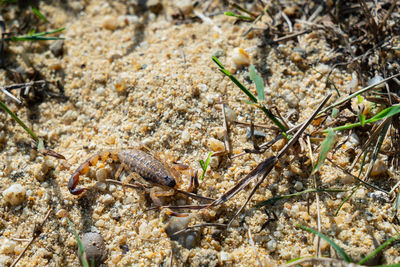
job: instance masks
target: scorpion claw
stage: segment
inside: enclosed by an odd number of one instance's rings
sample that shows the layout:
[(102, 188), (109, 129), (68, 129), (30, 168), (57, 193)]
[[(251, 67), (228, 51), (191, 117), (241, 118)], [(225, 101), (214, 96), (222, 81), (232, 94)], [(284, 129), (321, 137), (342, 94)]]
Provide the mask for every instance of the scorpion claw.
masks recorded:
[(81, 188), (75, 189), (69, 188), (70, 193), (74, 195), (78, 195), (82, 193), (88, 189), (86, 188)]

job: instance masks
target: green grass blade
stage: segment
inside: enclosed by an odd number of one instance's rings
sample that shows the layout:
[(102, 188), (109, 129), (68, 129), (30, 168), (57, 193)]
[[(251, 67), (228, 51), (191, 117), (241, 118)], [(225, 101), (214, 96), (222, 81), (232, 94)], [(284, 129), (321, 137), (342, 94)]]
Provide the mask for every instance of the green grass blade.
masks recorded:
[(232, 12), (224, 12), (224, 15), (229, 16), (235, 17), (241, 19), (245, 20), (252, 21), (255, 19), (247, 16), (240, 15)]
[(258, 100), (261, 102), (264, 101), (265, 96), (264, 93), (264, 83), (262, 77), (256, 74), (254, 65), (251, 65), (249, 70), (250, 78), (255, 84), (256, 87)]
[(343, 200), (338, 208), (335, 213), (334, 216), (335, 217), (337, 216), (343, 206), (352, 196), (358, 189), (361, 186), (357, 186), (353, 188), (351, 193)]
[(360, 122), (362, 127), (364, 127), (366, 122), (366, 119), (364, 114), (359, 111), (358, 112), (358, 118)]
[(20, 120), (15, 113), (10, 110), (1, 100), (0, 102), (0, 107), (4, 109), (13, 119), (25, 129), (25, 131), (29, 133), (33, 139), (37, 142), (39, 141), (39, 139), (35, 133)]
[(331, 127), (330, 129), (329, 127), (327, 136), (321, 144), (321, 150), (316, 164), (313, 169), (312, 174), (314, 174), (322, 165), (326, 158), (328, 153), (332, 148), (335, 142), (335, 133), (332, 129)]
[(49, 22), (39, 10), (33, 6), (31, 6), (32, 11), (43, 21), (47, 23)]
[(357, 265), (361, 265), (373, 257), (380, 252), (389, 245), (400, 237), (400, 234), (398, 234), (396, 235), (385, 242), (372, 252), (369, 254), (364, 258), (357, 263)]
[(234, 76), (227, 70), (224, 67), (220, 61), (214, 56), (213, 55), (212, 59), (219, 67), (221, 72), (225, 75), (229, 77), (248, 97), (252, 103), (253, 104), (257, 104), (257, 107), (263, 111), (281, 130), (283, 133), (285, 137), (287, 137), (286, 132), (287, 130), (285, 126), (275, 117), (271, 111), (264, 106), (259, 104), (257, 97), (252, 94), (246, 87), (237, 80), (235, 76)]
[(232, 7), (251, 16), (251, 17), (255, 17), (253, 18), (257, 17), (257, 15), (244, 8), (239, 5), (235, 3), (232, 3)]
[[(385, 109), (373, 117), (367, 120), (365, 120), (365, 124), (370, 123), (376, 122), (376, 121), (391, 117), (395, 115), (400, 113), (400, 104), (396, 105), (394, 105)], [(361, 122), (357, 122), (359, 123), (349, 124), (335, 128), (332, 130), (337, 131), (351, 129), (355, 127), (362, 126)], [(324, 132), (327, 132), (327, 130), (324, 130)]]
[(343, 259), (345, 261), (349, 263), (353, 262), (352, 261), (352, 260), (344, 251), (344, 250), (335, 243), (329, 238), (323, 234), (315, 230), (299, 224), (296, 224), (296, 226), (311, 233), (313, 233), (317, 235), (323, 239), (331, 245), (338, 253)]
[(202, 175), (200, 179), (203, 180), (209, 164), (211, 159), (212, 153), (213, 152), (209, 152), (209, 153), (205, 162), (203, 160), (199, 160), (199, 163), (203, 171)]
[(46, 32), (35, 33), (23, 36), (16, 36), (4, 38), (5, 41), (32, 41), (51, 40), (62, 40), (65, 38), (59, 37), (44, 37), (47, 35), (57, 33), (65, 30), (65, 28), (62, 28), (58, 29)]
[(89, 265), (87, 261), (84, 256), (84, 248), (80, 238), (72, 222), (67, 218), (67, 220), (72, 232), (74, 235), (76, 240), (77, 240), (79, 251), (79, 256), (81, 260), (83, 266), (85, 267), (89, 267)]
[(212, 58), (212, 60), (220, 67), (220, 71), (225, 75), (231, 79), (249, 98), (252, 102), (257, 103), (258, 103), (258, 101), (256, 97), (242, 84), (227, 70), (224, 67), (214, 55)]
[(400, 73), (399, 73), (392, 76), (382, 80), (374, 84), (373, 84), (361, 89), (358, 91), (338, 101), (327, 107), (320, 112), (318, 113), (321, 114), (325, 113), (329, 110), (330, 110), (335, 107), (340, 105), (357, 96), (374, 88), (375, 87), (388, 81), (399, 76), (400, 76)]

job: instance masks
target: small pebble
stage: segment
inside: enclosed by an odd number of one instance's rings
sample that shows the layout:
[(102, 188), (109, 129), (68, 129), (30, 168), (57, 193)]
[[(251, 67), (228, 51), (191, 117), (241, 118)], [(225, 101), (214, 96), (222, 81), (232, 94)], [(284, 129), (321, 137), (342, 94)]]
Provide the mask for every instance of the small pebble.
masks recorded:
[(62, 56), (63, 52), (64, 40), (55, 40), (57, 41), (53, 41), (50, 45), (50, 50), (53, 54), (53, 55), (57, 57)]
[(184, 130), (182, 133), (181, 137), (183, 142), (186, 144), (190, 142), (190, 135), (187, 130)]
[(185, 16), (188, 15), (192, 12), (194, 7), (193, 4), (192, 0), (176, 0), (175, 3), (175, 7), (179, 9)]
[(117, 18), (115, 17), (110, 16), (106, 16), (103, 20), (102, 25), (102, 27), (108, 30), (114, 30), (119, 26), (119, 22)]
[(101, 168), (97, 170), (96, 171), (96, 179), (101, 182), (105, 182), (106, 179), (110, 178), (110, 168), (104, 167), (105, 168)]
[(225, 146), (223, 142), (218, 140), (214, 138), (210, 138), (207, 142), (207, 146), (213, 151), (215, 152), (220, 151), (225, 151)]
[(382, 160), (381, 161), (380, 159), (376, 161), (373, 167), (371, 172), (371, 176), (379, 176), (386, 173), (388, 168), (387, 167), (386, 163)]
[(348, 139), (348, 144), (352, 147), (354, 147), (360, 144), (360, 142), (359, 138), (356, 133), (352, 133), (350, 136), (349, 141)]
[(63, 218), (64, 217), (68, 214), (67, 210), (63, 209), (61, 209), (56, 212), (56, 216), (59, 218)]
[(16, 242), (12, 240), (6, 239), (1, 241), (3, 242), (2, 243), (0, 247), (0, 253), (5, 254), (9, 254), (14, 253), (14, 250), (16, 246)]
[[(91, 266), (91, 262), (94, 261), (94, 266), (100, 266), (105, 261), (107, 257), (107, 253), (103, 238), (101, 234), (92, 232), (87, 232), (89, 233), (85, 233), (81, 238), (81, 241), (85, 251), (84, 255), (89, 264), (89, 266)], [(78, 256), (79, 254), (79, 249), (78, 251)]]
[(119, 78), (117, 78), (114, 82), (112, 88), (116, 91), (120, 93), (122, 93), (126, 91), (128, 87), (127, 83), (126, 83), (125, 79)]
[[(374, 77), (368, 81), (368, 86), (370, 86), (383, 80), (384, 79), (380, 76), (378, 75)], [(385, 87), (385, 83), (382, 83), (378, 85), (373, 88), (379, 89)]]
[(295, 190), (297, 191), (301, 191), (303, 189), (303, 185), (300, 181), (296, 181), (295, 185), (294, 186)]
[(316, 68), (317, 71), (323, 74), (327, 74), (330, 70), (330, 67), (328, 65), (324, 64), (319, 64)]
[(236, 68), (241, 68), (241, 67), (250, 65), (250, 58), (248, 54), (241, 48), (235, 48), (232, 53), (231, 59), (234, 64), (236, 65)]
[(267, 244), (267, 249), (270, 251), (275, 251), (277, 244), (277, 242), (276, 241), (272, 239), (273, 240), (270, 240)]
[(188, 217), (171, 217), (167, 224), (165, 228), (165, 230), (168, 236), (173, 240), (178, 242), (179, 244), (188, 249), (194, 248), (197, 244), (199, 240), (200, 234), (201, 233), (197, 230), (182, 232), (181, 234), (175, 235), (173, 234), (175, 233), (186, 228), (190, 222), (191, 216), (186, 216)]
[(237, 116), (235, 112), (232, 108), (227, 105), (224, 106), (225, 110), (225, 113), (226, 119), (228, 123), (231, 123), (237, 120)]
[(358, 84), (358, 77), (356, 72), (353, 72), (352, 74), (351, 81), (346, 85), (346, 89), (350, 92), (354, 92), (357, 88)]
[(115, 201), (113, 196), (109, 194), (107, 194), (100, 197), (100, 202), (104, 204), (104, 205), (108, 205), (113, 203)]
[(293, 92), (294, 91), (288, 90), (284, 90), (282, 94), (284, 99), (287, 103), (290, 108), (296, 108), (298, 106), (299, 102), (299, 100)]
[(26, 190), (25, 189), (22, 185), (18, 184), (13, 184), (7, 189), (2, 192), (3, 196), (6, 202), (10, 203), (12, 205), (18, 205), (22, 203), (24, 199), (26, 194)]
[[(254, 130), (254, 134), (253, 132), (255, 138), (258, 138), (263, 139), (267, 136), (266, 135), (265, 133), (260, 131)], [(251, 139), (251, 133), (250, 129), (249, 129), (246, 134), (247, 139)]]
[(231, 254), (223, 251), (221, 251), (219, 255), (220, 264), (224, 264), (225, 262), (232, 261), (232, 257)]

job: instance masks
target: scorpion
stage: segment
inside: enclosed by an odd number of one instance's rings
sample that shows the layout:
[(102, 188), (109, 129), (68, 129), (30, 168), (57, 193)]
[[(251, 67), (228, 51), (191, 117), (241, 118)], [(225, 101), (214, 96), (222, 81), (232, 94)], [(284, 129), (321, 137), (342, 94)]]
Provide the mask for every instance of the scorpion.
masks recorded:
[[(94, 155), (89, 158), (78, 167), (71, 177), (68, 184), (68, 188), (71, 194), (78, 195), (89, 189), (87, 188), (77, 188), (79, 181), (79, 177), (89, 172), (90, 166), (95, 166), (99, 160), (103, 162), (109, 161), (109, 159), (116, 163), (121, 163), (115, 174), (116, 179), (120, 176), (121, 172), (125, 170), (131, 173), (128, 179), (129, 182), (135, 173), (140, 175), (143, 179), (156, 187), (151, 188), (150, 193), (150, 198), (157, 207), (162, 208), (162, 203), (159, 197), (162, 196), (172, 196), (176, 191), (187, 195), (191, 197), (213, 201), (212, 198), (205, 197), (190, 193), (195, 190), (198, 184), (197, 177), (197, 173), (191, 177), (188, 190), (184, 191), (177, 189), (178, 184), (175, 177), (169, 169), (165, 167), (163, 163), (147, 153), (138, 149), (125, 149), (123, 150), (107, 150)], [(167, 214), (177, 216), (186, 216), (172, 211), (167, 208)], [(169, 190), (162, 192), (157, 192), (155, 189), (159, 187)]]

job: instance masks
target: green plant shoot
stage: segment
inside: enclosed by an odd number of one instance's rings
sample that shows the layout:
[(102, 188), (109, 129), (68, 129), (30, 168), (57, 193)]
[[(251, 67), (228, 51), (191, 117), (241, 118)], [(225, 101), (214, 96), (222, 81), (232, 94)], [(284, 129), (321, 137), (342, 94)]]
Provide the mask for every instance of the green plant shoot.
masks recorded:
[(264, 95), (264, 83), (262, 77), (258, 76), (256, 73), (254, 65), (251, 65), (249, 70), (250, 78), (254, 83), (256, 87), (257, 93), (257, 97), (260, 102), (264, 101), (265, 96)]
[(203, 180), (207, 169), (211, 159), (212, 153), (213, 152), (209, 152), (209, 153), (205, 162), (203, 160), (199, 160), (199, 163), (203, 171), (201, 178), (201, 180)]
[[(365, 120), (365, 124), (370, 123), (377, 122), (375, 121), (381, 120), (386, 118), (391, 117), (399, 113), (400, 113), (400, 104), (396, 104), (398, 105), (394, 105), (385, 109), (373, 117), (367, 120)], [(357, 123), (349, 124), (342, 126), (334, 128), (332, 129), (335, 131), (345, 130), (350, 129), (357, 127), (362, 126), (362, 123), (360, 122)], [(329, 132), (327, 131), (329, 130), (324, 130), (325, 133)]]
[(327, 136), (321, 144), (321, 150), (319, 154), (317, 162), (313, 168), (312, 174), (313, 172), (313, 174), (318, 171), (318, 170), (321, 166), (326, 158), (328, 153), (332, 148), (335, 142), (335, 133), (332, 129), (331, 127), (330, 129), (329, 127)]

